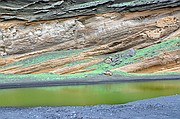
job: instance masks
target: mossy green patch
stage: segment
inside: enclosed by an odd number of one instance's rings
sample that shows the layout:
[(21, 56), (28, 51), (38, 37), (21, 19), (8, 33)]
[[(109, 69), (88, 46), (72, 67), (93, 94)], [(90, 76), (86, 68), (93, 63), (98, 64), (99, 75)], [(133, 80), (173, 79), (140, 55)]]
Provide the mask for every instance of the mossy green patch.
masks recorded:
[(55, 51), (42, 54), (38, 55), (39, 56), (34, 56), (20, 61), (10, 64), (4, 67), (4, 68), (18, 65), (21, 65), (21, 67), (33, 65), (31, 64), (35, 64), (49, 60), (57, 58), (60, 58), (68, 56), (77, 54), (82, 51), (86, 49), (77, 49), (75, 50), (69, 50)]
[(113, 71), (114, 76), (115, 75), (119, 75), (119, 74), (123, 76), (152, 76), (165, 75), (180, 75), (180, 72), (171, 72), (161, 73), (163, 72), (159, 73), (130, 73), (119, 71), (115, 70), (117, 71)]

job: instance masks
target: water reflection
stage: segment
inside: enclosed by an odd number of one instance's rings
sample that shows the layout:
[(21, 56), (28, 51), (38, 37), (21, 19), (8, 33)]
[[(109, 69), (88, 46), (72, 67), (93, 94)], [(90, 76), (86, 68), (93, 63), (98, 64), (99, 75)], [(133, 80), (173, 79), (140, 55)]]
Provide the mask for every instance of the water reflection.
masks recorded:
[(169, 80), (167, 81), (163, 81), (141, 82), (118, 83), (112, 84), (91, 85), (71, 86), (64, 86), (52, 87), (32, 88), (10, 89), (1, 89), (0, 92), (0, 106), (50, 106), (71, 105), (85, 105), (106, 104), (117, 104), (124, 103), (137, 100), (149, 98), (169, 95), (180, 94), (180, 80)]

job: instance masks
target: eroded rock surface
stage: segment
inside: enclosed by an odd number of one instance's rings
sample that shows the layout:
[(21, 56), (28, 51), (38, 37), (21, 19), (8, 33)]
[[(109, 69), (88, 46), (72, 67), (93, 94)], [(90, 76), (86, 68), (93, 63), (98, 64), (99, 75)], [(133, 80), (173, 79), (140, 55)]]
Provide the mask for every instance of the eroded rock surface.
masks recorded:
[[(107, 53), (130, 48), (131, 47), (142, 48), (157, 42), (161, 41), (168, 36), (179, 29), (180, 23), (179, 21), (180, 17), (179, 8), (168, 8), (170, 9), (157, 10), (150, 12), (121, 13), (110, 13), (91, 16), (78, 17), (74, 18), (62, 19), (49, 21), (31, 22), (31, 23), (16, 21), (9, 21), (0, 23), (0, 51), (2, 55), (20, 54), (49, 48), (48, 52), (49, 51), (67, 49), (74, 49), (87, 47), (94, 46), (99, 46), (104, 48), (102, 53)], [(156, 15), (153, 14), (156, 13)]]
[[(119, 70), (127, 72), (143, 72), (143, 70), (147, 70), (147, 71), (144, 72), (149, 72), (151, 73), (161, 71), (161, 72), (174, 71), (174, 72), (177, 71), (179, 72), (180, 66), (180, 50), (176, 50), (174, 51), (165, 52), (159, 55), (153, 57), (147, 58), (146, 57), (143, 61), (128, 65), (115, 69), (113, 70)], [(148, 71), (148, 70), (146, 69), (150, 69), (150, 68), (152, 69)], [(154, 66), (154, 71), (153, 69)]]
[[(177, 42), (175, 49), (174, 46), (169, 46), (167, 52), (173, 52), (174, 55), (170, 57), (166, 57), (167, 61), (166, 63), (179, 62), (179, 47), (177, 40), (173, 40), (173, 38), (179, 38), (180, 34), (180, 13), (179, 0), (159, 0), (161, 1), (151, 0), (148, 2), (135, 0), (130, 2), (122, 3), (124, 1), (119, 2), (115, 0), (105, 0), (90, 2), (92, 1), (78, 1), (74, 2), (70, 1), (55, 1), (21, 1), (19, 5), (18, 5), (13, 1), (6, 2), (1, 0), (0, 11), (3, 11), (0, 17), (2, 21), (0, 23), (0, 67), (1, 65), (0, 72), (7, 74), (30, 74), (45, 73), (70, 74), (95, 71), (99, 68), (104, 71), (97, 71), (101, 74), (106, 71), (111, 71), (107, 68), (110, 64), (112, 70), (116, 69), (127, 72), (133, 72), (161, 64), (159, 60), (163, 57), (167, 55), (163, 50), (159, 51), (162, 55), (150, 53), (152, 56), (148, 55), (147, 59), (140, 58), (139, 62), (132, 62), (134, 61), (125, 62), (131, 57), (136, 56), (136, 51), (158, 44), (165, 41), (170, 40)], [(51, 57), (47, 53), (52, 53), (56, 51), (67, 50), (74, 52), (77, 51), (71, 49), (81, 49), (78, 53), (61, 57), (52, 58), (28, 65), (24, 65), (23, 63), (17, 64), (20, 62), (34, 58), (46, 54), (44, 57)], [(170, 69), (163, 69), (167, 71), (178, 71), (179, 63), (173, 63), (173, 67)], [(115, 59), (104, 57), (117, 52), (122, 52), (123, 56), (117, 55)], [(100, 64), (104, 61), (104, 66), (92, 67), (95, 65)], [(175, 57), (175, 60), (170, 58)], [(62, 11), (66, 13), (61, 14)], [(59, 10), (57, 16), (57, 10)], [(91, 14), (89, 16), (87, 12)], [(88, 16), (82, 16), (86, 14)], [(73, 63), (73, 65), (67, 65)]]
[(180, 5), (180, 1), (178, 0), (140, 0), (142, 1), (136, 0), (25, 0), (27, 1), (21, 0), (8, 0), (8, 2), (5, 0), (1, 0), (0, 3), (0, 12), (1, 10), (0, 16), (0, 20), (4, 21), (5, 20), (10, 20), (15, 19), (32, 21), (45, 20), (60, 18), (69, 17), (80, 15), (90, 15), (100, 13), (112, 12), (131, 11), (142, 11), (148, 9), (155, 9), (169, 7), (173, 7), (178, 6)]

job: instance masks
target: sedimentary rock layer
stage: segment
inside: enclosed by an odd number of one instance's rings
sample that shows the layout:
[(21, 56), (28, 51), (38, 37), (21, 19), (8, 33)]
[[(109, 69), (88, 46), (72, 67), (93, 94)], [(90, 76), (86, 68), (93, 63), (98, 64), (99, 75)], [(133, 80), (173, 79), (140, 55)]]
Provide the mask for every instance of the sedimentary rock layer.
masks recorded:
[(113, 12), (128, 11), (140, 11), (150, 9), (155, 9), (169, 7), (173, 7), (178, 6), (180, 5), (180, 1), (178, 0), (11, 0), (5, 1), (7, 0), (1, 0), (0, 3), (0, 12), (1, 10), (0, 16), (0, 20), (4, 21), (5, 20), (10, 20), (15, 19), (32, 21), (45, 20), (61, 18), (68, 17), (83, 15), (87, 15), (101, 13)]
[[(62, 1), (54, 0), (40, 0), (36, 1), (32, 0), (11, 0), (7, 1), (1, 0), (0, 3), (0, 56), (0, 73), (11, 74), (26, 74), (45, 73), (68, 74), (83, 72), (88, 72), (97, 69), (88, 67), (102, 62), (105, 58), (104, 56), (112, 53), (121, 52), (125, 50), (130, 49), (135, 52), (140, 49), (146, 48), (153, 45), (166, 41), (170, 39), (176, 44), (178, 40), (172, 40), (174, 37), (178, 38), (180, 35), (180, 0), (152, 0), (148, 1), (144, 0), (141, 1), (137, 0), (100, 0), (96, 1), (84, 0), (60, 0)], [(179, 46), (175, 47), (176, 51), (173, 51), (173, 46), (171, 46), (165, 50), (171, 53), (168, 54), (163, 51), (159, 51), (163, 54), (149, 57), (145, 60), (141, 60), (140, 62), (129, 65), (128, 64), (120, 65), (126, 61), (123, 61), (129, 58), (125, 57), (122, 57), (121, 62), (117, 63), (112, 68), (119, 66), (118, 70), (129, 72), (136, 72), (157, 65), (161, 65), (161, 59), (165, 57), (167, 58), (163, 65), (170, 64), (171, 69), (164, 69), (167, 71), (179, 71), (179, 50), (177, 50)], [(17, 62), (36, 56), (46, 53), (51, 53), (54, 51), (68, 50), (74, 52), (70, 49), (82, 49), (76, 54), (63, 56), (41, 61), (27, 65), (19, 64)], [(102, 74), (106, 70), (104, 74), (112, 75), (112, 72), (104, 67), (103, 72), (97, 72)], [(87, 59), (89, 61), (82, 62)], [(72, 63), (74, 65), (67, 65)]]
[[(46, 21), (32, 22), (28, 23), (25, 21), (12, 21), (0, 22), (0, 55), (22, 54), (30, 52), (37, 51), (40, 53), (57, 50), (68, 49), (84, 48), (85, 47), (98, 46), (97, 50), (100, 52), (105, 53), (113, 52), (130, 48), (130, 47), (141, 48), (151, 45), (155, 43), (160, 42), (164, 39), (178, 35), (178, 33), (174, 34), (175, 32), (179, 30), (180, 23), (179, 21), (180, 17), (179, 7), (169, 8), (150, 11), (136, 12), (128, 13), (130, 12), (122, 13), (109, 13), (90, 16), (84, 16), (65, 19), (59, 19), (50, 21)], [(30, 53), (33, 54), (38, 54), (36, 53)]]
[[(163, 73), (163, 70), (167, 72), (168, 71), (175, 71), (179, 72), (180, 66), (180, 50), (174, 50), (176, 51), (171, 51), (162, 53), (156, 56), (150, 57), (143, 60), (143, 61), (128, 65), (115, 69), (113, 70), (120, 70), (126, 72), (143, 72), (143, 70), (147, 70), (143, 73), (147, 72), (154, 73), (152, 72), (162, 71)], [(156, 68), (153, 71), (152, 67)], [(146, 69), (150, 69), (150, 68), (152, 69), (148, 71), (148, 70)]]

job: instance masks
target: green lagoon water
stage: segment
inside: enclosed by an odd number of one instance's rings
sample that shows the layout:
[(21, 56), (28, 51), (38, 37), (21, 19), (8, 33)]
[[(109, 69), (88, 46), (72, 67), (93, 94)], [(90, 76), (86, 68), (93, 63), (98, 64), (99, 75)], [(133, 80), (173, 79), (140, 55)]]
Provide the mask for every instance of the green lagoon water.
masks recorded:
[(164, 81), (157, 81), (135, 82), (126, 82), (107, 84), (88, 85), (66, 86), (47, 87), (29, 88), (6, 89), (0, 89), (0, 106), (64, 106), (85, 105), (107, 104), (119, 104), (126, 103), (132, 101), (150, 98), (162, 96), (166, 96), (171, 95), (180, 94), (180, 80), (168, 80)]

